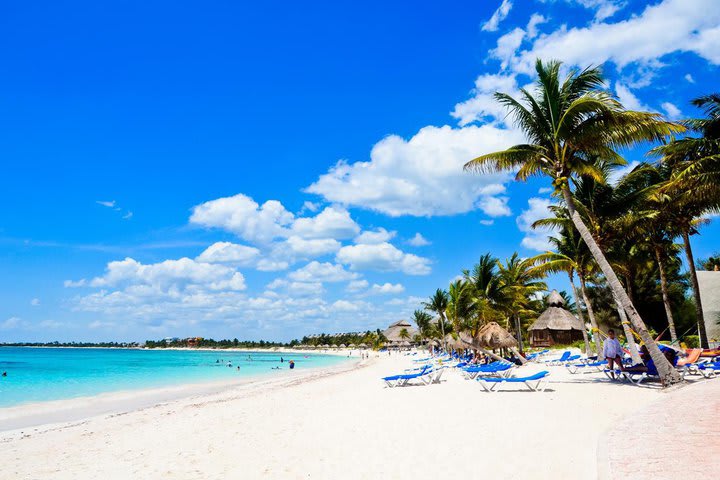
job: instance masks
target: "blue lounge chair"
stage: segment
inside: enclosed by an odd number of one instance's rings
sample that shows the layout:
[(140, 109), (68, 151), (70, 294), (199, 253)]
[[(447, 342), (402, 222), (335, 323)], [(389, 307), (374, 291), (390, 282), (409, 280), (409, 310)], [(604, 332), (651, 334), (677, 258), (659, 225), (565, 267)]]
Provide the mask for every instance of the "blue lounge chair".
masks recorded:
[(714, 376), (720, 369), (720, 360), (715, 362), (709, 362), (698, 364), (697, 365), (698, 372), (702, 374), (705, 378), (709, 378)]
[(483, 374), (483, 376), (504, 376), (509, 375), (510, 371), (516, 365), (509, 363), (497, 361), (487, 365), (474, 366), (468, 367), (464, 369), (464, 375), (466, 379), (475, 379), (478, 375)]
[(542, 371), (530, 376), (522, 377), (512, 377), (508, 378), (492, 377), (477, 377), (478, 381), (486, 392), (496, 392), (495, 388), (499, 385), (505, 383), (521, 383), (528, 387), (532, 391), (545, 391), (547, 384), (546, 378), (550, 375), (548, 371)]
[(568, 370), (570, 374), (583, 373), (591, 373), (600, 372), (604, 370), (604, 366), (608, 363), (604, 361), (597, 361), (599, 362), (583, 363), (568, 363), (565, 365)]
[(386, 385), (391, 388), (408, 385), (413, 380), (419, 380), (425, 385), (429, 384), (432, 378), (432, 367), (427, 366), (417, 373), (402, 374), (385, 377), (381, 380), (385, 381)]

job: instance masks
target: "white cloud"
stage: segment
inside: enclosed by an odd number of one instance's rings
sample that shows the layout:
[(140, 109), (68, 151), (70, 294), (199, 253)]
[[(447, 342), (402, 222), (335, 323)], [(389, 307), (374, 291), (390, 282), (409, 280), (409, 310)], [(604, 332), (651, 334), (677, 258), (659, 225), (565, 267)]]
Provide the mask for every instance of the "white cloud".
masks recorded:
[(285, 261), (277, 261), (263, 258), (258, 261), (256, 268), (260, 271), (275, 271), (286, 270), (289, 266), (289, 262)]
[(326, 208), (315, 217), (304, 217), (296, 219), (292, 226), (292, 232), (302, 238), (309, 239), (327, 238), (342, 239), (351, 238), (359, 233), (360, 228), (354, 220), (352, 220), (348, 211), (342, 208), (330, 206)]
[(133, 217), (133, 213), (132, 211), (128, 211), (122, 218), (128, 220), (126, 219), (131, 219)]
[[(464, 126), (478, 120), (491, 121), (497, 121), (506, 117), (507, 111), (493, 96), (495, 92), (501, 92), (516, 96), (519, 92), (517, 81), (514, 75), (502, 74), (482, 74), (477, 77), (475, 81), (475, 85), (472, 91), (472, 99), (456, 104), (451, 115), (458, 120), (459, 126)], [(512, 144), (518, 143), (513, 140)], [(520, 140), (523, 138), (518, 135)]]
[(320, 204), (313, 202), (309, 201), (305, 201), (301, 210), (301, 214), (302, 213), (306, 211), (315, 212), (320, 208)]
[(542, 24), (547, 22), (549, 20), (545, 17), (537, 13), (531, 14), (531, 16), (526, 28), (527, 37), (531, 39), (536, 37), (538, 33), (537, 27)]
[(481, 197), (478, 203), (479, 208), (487, 215), (491, 217), (511, 216), (512, 213), (508, 205), (509, 197)]
[(39, 306), (41, 303), (39, 298), (33, 298), (30, 303), (31, 306)]
[(320, 263), (316, 261), (312, 261), (303, 267), (289, 274), (288, 277), (292, 280), (304, 282), (334, 282), (347, 281), (357, 279), (359, 275), (356, 273), (346, 271), (342, 265), (334, 264), (328, 262)]
[(237, 266), (255, 266), (260, 255), (260, 250), (256, 248), (243, 245), (235, 244), (228, 242), (217, 242), (210, 246), (196, 258), (197, 261), (207, 263), (219, 263)]
[(10, 317), (0, 323), (0, 330), (8, 330), (20, 328), (27, 326), (26, 322), (22, 321), (19, 317)]
[(485, 220), (480, 220), (479, 223), (486, 226), (490, 226), (494, 224), (494, 220), (493, 220), (483, 219)]
[(354, 280), (348, 283), (346, 290), (354, 293), (362, 291), (368, 288), (369, 284), (367, 280), (362, 279), (360, 280)]
[(430, 273), (430, 260), (413, 254), (405, 253), (388, 243), (368, 245), (364, 244), (345, 246), (340, 249), (336, 256), (338, 262), (349, 266), (353, 270), (399, 271), (409, 275), (425, 275)]
[(332, 309), (338, 311), (344, 311), (351, 312), (360, 310), (361, 306), (353, 302), (345, 300), (336, 300), (332, 305)]
[(643, 111), (650, 111), (651, 109), (640, 101), (629, 88), (619, 82), (616, 82), (615, 89), (618, 99), (626, 109), (630, 110)]
[(411, 246), (420, 247), (427, 246), (431, 244), (431, 242), (426, 239), (423, 235), (418, 232), (417, 232), (407, 243), (411, 245)]
[(525, 36), (525, 31), (518, 27), (498, 39), (496, 48), (489, 52), (491, 56), (501, 60), (501, 67), (504, 69), (508, 67), (510, 61), (515, 53), (522, 43)]
[(294, 219), (294, 215), (286, 210), (280, 202), (275, 200), (269, 200), (261, 206), (251, 198), (243, 194), (231, 196), (209, 201), (194, 207), (190, 219), (190, 223), (210, 228), (220, 228), (234, 233), (241, 237), (251, 241), (263, 243), (268, 242), (278, 237), (286, 237), (288, 233), (288, 228)]
[(471, 175), (463, 171), (463, 164), (481, 154), (503, 149), (522, 141), (522, 137), (518, 132), (487, 125), (454, 129), (448, 126), (438, 127), (430, 126), (422, 128), (417, 134), (407, 141), (395, 135), (388, 136), (373, 147), (370, 161), (351, 163), (341, 161), (305, 190), (320, 195), (329, 201), (370, 209), (392, 216), (410, 215), (417, 216), (450, 215), (475, 210), (477, 201), (483, 195), (488, 196), (504, 189), (503, 184), (511, 179), (509, 173)]
[(591, 9), (596, 11), (595, 16), (595, 21), (601, 21), (612, 16), (627, 5), (627, 1), (621, 0), (565, 0), (569, 3), (576, 3), (586, 8)]
[(543, 187), (539, 189), (538, 190), (538, 194), (544, 194), (551, 193), (553, 192), (553, 188), (549, 187)]
[(682, 113), (680, 109), (672, 103), (668, 102), (664, 102), (660, 105), (667, 115), (668, 119), (675, 120), (682, 118)]
[(689, 73), (684, 76), (685, 80), (689, 82), (694, 84), (695, 82), (693, 76)]
[[(720, 11), (715, 0), (667, 0), (646, 7), (642, 13), (614, 23), (596, 22), (586, 27), (562, 28), (548, 35), (540, 35), (529, 49), (518, 51), (503, 59), (513, 71), (532, 74), (536, 58), (561, 60), (572, 65), (600, 64), (611, 61), (621, 68), (633, 62), (644, 63), (658, 60), (667, 54), (675, 52), (692, 52), (714, 64), (720, 64), (720, 49), (716, 48), (720, 40)], [(608, 7), (603, 11), (607, 14), (616, 2), (604, 2)]]
[(508, 0), (502, 0), (501, 4), (491, 17), (482, 27), (482, 31), (497, 31), (500, 23), (506, 18), (510, 11), (512, 7), (512, 1)]
[(112, 201), (96, 201), (97, 204), (110, 208), (114, 208), (116, 204), (116, 201), (114, 200), (110, 200)]
[(525, 210), (516, 218), (516, 222), (520, 230), (526, 234), (522, 240), (521, 245), (526, 248), (539, 251), (545, 251), (551, 249), (551, 245), (546, 238), (555, 232), (545, 228), (532, 229), (532, 224), (536, 221), (541, 219), (550, 217), (552, 214), (549, 208), (552, 204), (550, 200), (542, 198), (533, 197), (528, 200), (529, 209)]
[(392, 239), (396, 236), (396, 231), (388, 231), (381, 227), (373, 231), (364, 231), (354, 239), (354, 242), (360, 244), (369, 244), (382, 243), (387, 242)]
[(403, 285), (398, 283), (398, 284), (385, 283), (381, 285), (377, 284), (373, 285), (369, 293), (376, 294), (395, 294), (402, 293), (405, 289)]
[(281, 258), (284, 254), (293, 257), (310, 258), (317, 257), (336, 252), (340, 249), (341, 245), (337, 240), (331, 238), (306, 240), (298, 236), (292, 236), (284, 242), (278, 243), (274, 248), (274, 255)]
[(131, 258), (127, 258), (121, 261), (113, 261), (108, 263), (106, 272), (103, 276), (92, 279), (87, 285), (94, 287), (107, 288), (131, 288), (136, 292), (154, 293), (171, 293), (183, 290), (230, 290), (237, 291), (246, 289), (244, 276), (233, 268), (224, 265), (199, 262), (188, 258), (181, 258), (177, 260), (167, 260), (153, 264), (143, 264)]

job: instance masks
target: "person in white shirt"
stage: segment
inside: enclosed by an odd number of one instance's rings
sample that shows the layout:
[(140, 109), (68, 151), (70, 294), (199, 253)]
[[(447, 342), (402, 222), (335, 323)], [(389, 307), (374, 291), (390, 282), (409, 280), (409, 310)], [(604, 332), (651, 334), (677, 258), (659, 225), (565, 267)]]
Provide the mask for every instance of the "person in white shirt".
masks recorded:
[(622, 362), (623, 351), (621, 346), (615, 335), (614, 330), (610, 329), (608, 332), (608, 338), (604, 340), (603, 349), (603, 356), (608, 360), (608, 368), (612, 371), (614, 362), (619, 370), (624, 370)]

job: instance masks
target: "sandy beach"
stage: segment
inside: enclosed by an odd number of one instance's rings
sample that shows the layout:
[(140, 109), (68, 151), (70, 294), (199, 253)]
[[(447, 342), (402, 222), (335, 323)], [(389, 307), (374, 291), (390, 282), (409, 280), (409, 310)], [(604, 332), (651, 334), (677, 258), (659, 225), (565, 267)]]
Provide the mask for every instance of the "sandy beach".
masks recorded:
[[(571, 375), (562, 367), (550, 367), (552, 378), (546, 393), (511, 391), (487, 395), (476, 382), (463, 380), (458, 372), (448, 371), (441, 384), (388, 389), (379, 378), (411, 366), (408, 356), (384, 356), (329, 369), (293, 373), (279, 378), (226, 387), (220, 392), (200, 394), (122, 413), (97, 415), (86, 420), (0, 432), (3, 463), (0, 479), (155, 478), (205, 479), (210, 478), (430, 478), (452, 471), (454, 476), (501, 478), (598, 478), (598, 441), (627, 417), (678, 389), (663, 390), (611, 383), (601, 375)], [(519, 371), (534, 372), (544, 367), (531, 364)]]

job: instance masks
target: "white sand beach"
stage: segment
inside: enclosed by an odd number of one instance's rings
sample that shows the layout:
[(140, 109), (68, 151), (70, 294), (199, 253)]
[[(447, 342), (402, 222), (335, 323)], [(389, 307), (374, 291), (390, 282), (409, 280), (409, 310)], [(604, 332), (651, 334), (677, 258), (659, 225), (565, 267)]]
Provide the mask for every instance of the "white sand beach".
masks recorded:
[[(376, 358), (338, 368), (308, 372), (297, 371), (283, 378), (230, 387), (219, 393), (196, 395), (121, 414), (104, 414), (81, 421), (0, 433), (3, 468), (0, 477), (9, 479), (156, 478), (200, 479), (217, 478), (306, 478), (321, 479), (428, 478), (448, 474), (468, 478), (598, 478), (598, 440), (623, 419), (669, 393), (655, 388), (641, 388), (609, 382), (601, 374), (571, 375), (562, 367), (550, 367), (553, 375), (547, 392), (512, 391), (487, 394), (476, 382), (463, 380), (458, 372), (448, 371), (441, 384), (388, 389), (379, 378), (411, 366), (408, 357), (396, 355)], [(522, 369), (534, 372), (543, 367), (532, 364)]]

